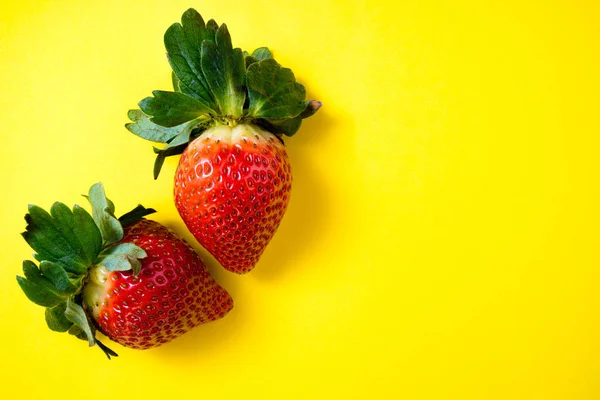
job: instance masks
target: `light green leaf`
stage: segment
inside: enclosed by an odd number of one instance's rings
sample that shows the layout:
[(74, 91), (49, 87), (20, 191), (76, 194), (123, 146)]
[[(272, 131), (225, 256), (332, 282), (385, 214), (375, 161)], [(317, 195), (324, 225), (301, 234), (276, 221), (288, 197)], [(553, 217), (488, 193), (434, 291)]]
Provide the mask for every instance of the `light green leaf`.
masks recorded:
[(166, 143), (178, 135), (181, 129), (181, 126), (169, 127), (160, 126), (151, 121), (149, 116), (140, 110), (130, 110), (128, 113), (128, 117), (132, 122), (125, 125), (128, 130), (135, 135), (150, 141), (164, 143)]
[(73, 324), (72, 322), (67, 319), (65, 315), (66, 307), (66, 301), (58, 305), (51, 308), (46, 308), (45, 313), (45, 317), (47, 325), (51, 330), (58, 332), (65, 332), (69, 330)]
[(123, 271), (132, 270), (135, 275), (139, 273), (141, 266), (139, 259), (145, 258), (147, 254), (142, 248), (132, 243), (122, 243), (109, 248), (102, 252), (99, 258), (98, 263), (103, 265), (108, 271)]
[[(95, 330), (90, 323), (88, 318), (85, 312), (81, 306), (70, 299), (68, 299), (66, 303), (65, 315), (66, 319), (70, 321), (82, 331), (85, 335), (91, 347), (95, 344)], [(81, 338), (81, 334), (79, 332), (75, 335)]]
[(266, 47), (261, 47), (256, 49), (255, 49), (251, 55), (252, 57), (258, 61), (266, 59), (273, 58), (271, 51)]
[(123, 230), (121, 225), (117, 218), (114, 215), (114, 205), (112, 205), (106, 197), (103, 185), (100, 183), (96, 183), (90, 188), (88, 198), (92, 206), (92, 216), (101, 233), (105, 246), (120, 241), (123, 237)]

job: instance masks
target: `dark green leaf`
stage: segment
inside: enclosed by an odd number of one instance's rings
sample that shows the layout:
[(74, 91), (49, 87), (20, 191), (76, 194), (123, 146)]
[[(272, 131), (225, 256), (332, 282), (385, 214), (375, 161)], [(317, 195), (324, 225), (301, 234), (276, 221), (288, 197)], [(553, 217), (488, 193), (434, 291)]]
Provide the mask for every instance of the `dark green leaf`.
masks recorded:
[(139, 105), (144, 113), (152, 116), (151, 121), (156, 124), (168, 127), (172, 127), (183, 124), (204, 115), (208, 120), (212, 111), (202, 103), (196, 99), (185, 94), (176, 92), (158, 91), (153, 91), (154, 97), (148, 97), (140, 101)]
[(46, 307), (52, 307), (59, 304), (65, 300), (64, 298), (51, 291), (47, 286), (40, 285), (22, 277), (17, 275), (17, 281), (23, 291), (29, 300), (36, 304)]
[(252, 64), (257, 62), (258, 60), (251, 56), (246, 56), (244, 57), (245, 65), (246, 69)]
[[(48, 273), (50, 278), (46, 277), (40, 269), (32, 261), (26, 260), (23, 263), (23, 272), (26, 277), (17, 276), (17, 281), (25, 294), (31, 301), (39, 305), (47, 307), (52, 307), (64, 301), (73, 294), (76, 288), (68, 282), (63, 282), (62, 277), (56, 278), (57, 272)], [(54, 279), (61, 282), (59, 284), (60, 288), (53, 283)], [(46, 272), (50, 267), (45, 268)], [(54, 265), (58, 268), (61, 267)]]
[(98, 263), (103, 265), (108, 271), (124, 271), (133, 270), (134, 276), (139, 273), (141, 266), (139, 259), (145, 258), (147, 254), (142, 248), (132, 243), (120, 243), (120, 244), (110, 247), (102, 252), (99, 258)]
[(181, 92), (192, 96), (200, 101), (208, 108), (212, 110), (216, 110), (216, 106), (208, 85), (202, 71), (200, 60), (200, 51), (202, 40), (210, 40), (214, 41), (214, 34), (211, 33), (211, 29), (206, 27), (202, 18), (195, 10), (189, 9), (182, 15), (182, 24), (177, 23), (172, 25), (165, 34), (164, 41), (167, 52), (170, 65), (181, 83), (179, 85)]
[(137, 205), (134, 209), (123, 215), (119, 218), (119, 222), (120, 220), (122, 226), (125, 227), (139, 221), (144, 217), (148, 215), (152, 214), (157, 211), (151, 208), (146, 208), (141, 205)]
[(135, 135), (150, 141), (164, 143), (166, 143), (174, 138), (180, 132), (181, 128), (180, 126), (172, 127), (166, 127), (158, 125), (151, 121), (149, 116), (145, 114), (140, 110), (129, 110), (128, 115), (129, 119), (134, 122), (125, 125), (128, 130)]
[(184, 143), (177, 146), (168, 146), (161, 150), (155, 147), (153, 149), (157, 156), (155, 160), (153, 173), (154, 179), (157, 179), (161, 170), (163, 165), (166, 158), (167, 157), (175, 155), (182, 154), (187, 146), (187, 142)]
[(252, 55), (250, 55), (258, 61), (273, 58), (272, 54), (270, 51), (267, 47), (260, 47), (253, 51)]
[(74, 294), (80, 289), (81, 285), (81, 281), (79, 281), (77, 286), (72, 283), (67, 274), (65, 270), (59, 265), (49, 261), (45, 260), (40, 263), (40, 269), (41, 273), (52, 285), (58, 293), (65, 294)]
[[(77, 205), (73, 205), (73, 230), (86, 256), (86, 258), (90, 263), (94, 261), (102, 249), (102, 238), (100, 230), (96, 225), (92, 216), (84, 209)], [(109, 202), (109, 209), (112, 205), (112, 209), (114, 213), (114, 206)]]
[(312, 100), (306, 101), (306, 105), (304, 111), (296, 117), (282, 120), (272, 119), (260, 119), (256, 121), (257, 124), (270, 132), (278, 134), (283, 134), (287, 136), (293, 136), (299, 129), (303, 119), (307, 118), (315, 114), (321, 106), (322, 102)]
[(51, 308), (46, 308), (45, 312), (45, 316), (46, 322), (49, 328), (54, 331), (59, 332), (65, 332), (69, 330), (73, 324), (72, 322), (67, 319), (65, 315), (66, 307), (66, 301), (58, 305)]
[(278, 134), (284, 134), (287, 136), (292, 136), (298, 131), (300, 127), (302, 122), (302, 118), (298, 117), (293, 118), (284, 120), (270, 120), (260, 119), (255, 122), (260, 126), (270, 132)]
[[(88, 341), (90, 346), (93, 346), (95, 343), (95, 331), (89, 321), (85, 312), (81, 306), (70, 299), (68, 299), (66, 303), (66, 309), (64, 314), (66, 318), (70, 321), (76, 326), (81, 329)], [(81, 338), (81, 334), (77, 334), (75, 335)]]
[[(29, 212), (25, 217), (27, 224), (26, 230), (22, 235), (27, 242), (37, 253), (34, 257), (39, 261), (46, 260), (58, 263), (69, 272), (80, 274), (85, 273), (90, 263), (89, 256), (98, 250), (95, 228), (87, 223), (77, 210), (77, 220), (64, 204), (56, 203), (52, 208), (52, 215), (35, 205), (29, 205)], [(79, 236), (84, 237), (81, 241)]]
[(210, 19), (207, 23), (206, 25), (206, 29), (203, 33), (202, 41), (206, 40), (214, 42), (216, 42), (216, 37), (219, 26), (214, 19)]
[(241, 117), (245, 98), (244, 81), (245, 65), (241, 49), (237, 48), (233, 50), (230, 35), (225, 24), (222, 24), (216, 32), (216, 43), (207, 40), (203, 41), (201, 47), (201, 64), (204, 75), (217, 104), (218, 108), (222, 115), (237, 118)]
[(90, 188), (88, 198), (92, 206), (92, 212), (93, 218), (101, 233), (105, 246), (119, 241), (123, 238), (123, 230), (121, 224), (114, 215), (114, 204), (111, 208), (109, 201), (106, 197), (103, 185), (100, 183), (96, 183)]
[(248, 114), (253, 117), (267, 119), (285, 119), (294, 118), (304, 111), (306, 106), (305, 97), (305, 90), (303, 86), (296, 82), (293, 72), (287, 68), (282, 68), (274, 59), (265, 59), (249, 66), (246, 76), (246, 81), (249, 97), (249, 105)]
[(182, 83), (177, 76), (174, 71), (172, 71), (171, 76), (173, 89), (177, 92), (182, 92)]
[(105, 345), (100, 341), (97, 338), (96, 340), (96, 344), (104, 353), (108, 358), (110, 361), (111, 357), (111, 356), (116, 357), (118, 357), (118, 354), (111, 349)]

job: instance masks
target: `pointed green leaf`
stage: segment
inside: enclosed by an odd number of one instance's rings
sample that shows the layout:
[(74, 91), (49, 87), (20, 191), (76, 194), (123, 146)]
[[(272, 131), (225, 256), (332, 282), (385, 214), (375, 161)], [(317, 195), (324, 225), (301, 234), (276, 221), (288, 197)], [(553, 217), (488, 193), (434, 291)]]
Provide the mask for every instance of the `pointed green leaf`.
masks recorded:
[(57, 203), (53, 207), (53, 216), (36, 205), (29, 205), (29, 212), (25, 217), (27, 224), (26, 231), (21, 234), (27, 242), (37, 253), (34, 257), (39, 261), (46, 260), (58, 263), (69, 272), (77, 274), (82, 274), (86, 272), (89, 264), (88, 255), (94, 252), (97, 247), (85, 240), (86, 249), (78, 237), (79, 234), (94, 236), (93, 228), (86, 224), (79, 225), (79, 218), (76, 222), (71, 213), (65, 205)]
[(322, 104), (320, 101), (311, 100), (306, 102), (306, 105), (304, 111), (296, 117), (282, 120), (274, 119), (260, 119), (256, 121), (257, 124), (267, 130), (273, 133), (283, 134), (287, 136), (293, 136), (299, 129), (303, 119), (307, 118), (313, 115), (318, 111)]
[(52, 307), (64, 301), (72, 294), (71, 290), (64, 291), (57, 288), (50, 279), (46, 278), (34, 263), (26, 259), (23, 263), (23, 272), (26, 277), (17, 276), (17, 281), (25, 294), (31, 301), (39, 305), (47, 307)]
[(59, 265), (46, 260), (45, 260), (40, 263), (40, 270), (42, 275), (51, 283), (58, 293), (65, 294), (73, 294), (77, 292), (81, 287), (81, 281), (79, 281), (77, 286), (72, 283), (67, 274), (65, 270)]
[(241, 117), (246, 94), (244, 88), (245, 62), (240, 48), (232, 49), (231, 38), (226, 25), (222, 24), (216, 32), (216, 39), (215, 43), (206, 40), (202, 42), (201, 49), (201, 63), (203, 72), (209, 87), (214, 97), (221, 115), (237, 118)]
[(167, 127), (171, 127), (183, 124), (204, 115), (208, 119), (212, 111), (202, 103), (196, 99), (185, 94), (177, 92), (159, 91), (153, 91), (154, 97), (148, 97), (139, 102), (139, 106), (145, 114), (152, 116), (151, 121), (159, 125)]
[(30, 280), (24, 278), (20, 276), (17, 276), (17, 281), (19, 285), (29, 300), (38, 305), (45, 307), (52, 307), (57, 305), (64, 301), (65, 299), (53, 292), (46, 286), (35, 283)]
[(190, 9), (183, 14), (181, 24), (177, 23), (173, 24), (165, 33), (164, 40), (169, 62), (180, 83), (179, 85), (180, 91), (197, 99), (207, 107), (212, 110), (216, 110), (216, 105), (213, 98), (201, 68), (199, 56), (202, 40), (210, 40), (214, 41), (214, 35), (211, 31), (212, 27), (206, 27), (202, 18), (196, 10)]
[(132, 210), (118, 218), (123, 227), (128, 227), (127, 226), (139, 221), (144, 217), (148, 215), (152, 214), (157, 211), (151, 208), (146, 208), (140, 204)]
[[(66, 303), (65, 317), (81, 330), (85, 335), (91, 347), (95, 344), (95, 331), (83, 309), (81, 306), (70, 299), (68, 299)], [(79, 337), (82, 335), (79, 333), (75, 335)]]
[(260, 126), (270, 132), (278, 134), (283, 134), (287, 136), (292, 136), (298, 131), (300, 127), (302, 122), (302, 118), (298, 117), (293, 118), (284, 120), (272, 120), (260, 119), (255, 122)]
[(268, 48), (266, 47), (261, 47), (254, 50), (251, 56), (258, 61), (266, 59), (273, 58), (272, 54)]
[(72, 322), (67, 319), (65, 315), (66, 307), (66, 302), (62, 302), (56, 306), (50, 308), (46, 308), (45, 313), (45, 317), (47, 325), (51, 330), (58, 332), (65, 332), (69, 330), (73, 324)]
[(114, 215), (114, 205), (112, 205), (106, 197), (103, 185), (100, 183), (96, 183), (90, 189), (88, 199), (92, 206), (92, 212), (93, 218), (102, 235), (105, 245), (108, 245), (120, 241), (123, 237), (123, 230), (121, 224)]
[[(92, 216), (83, 208), (75, 204), (73, 207), (73, 231), (77, 238), (82, 248), (86, 258), (90, 263), (94, 261), (102, 249), (102, 238), (100, 230), (96, 225)], [(111, 206), (114, 214), (114, 205), (109, 202), (109, 209)]]
[(303, 86), (296, 81), (293, 72), (287, 68), (283, 68), (273, 59), (265, 59), (249, 66), (246, 75), (246, 81), (249, 98), (249, 105), (248, 114), (253, 117), (267, 119), (283, 119), (294, 118), (304, 111), (306, 106), (305, 97), (305, 90)]
[(130, 110), (128, 113), (128, 117), (132, 122), (125, 125), (130, 132), (144, 139), (155, 142), (166, 143), (179, 134), (182, 128), (181, 126), (169, 127), (160, 126), (151, 121), (149, 116), (145, 114), (140, 110)]
[(251, 56), (245, 56), (244, 59), (246, 69), (252, 64), (257, 62), (258, 60)]
[(187, 142), (182, 143), (182, 144), (175, 146), (170, 145), (161, 150), (155, 147), (153, 149), (154, 153), (157, 154), (154, 165), (153, 173), (154, 179), (157, 179), (161, 170), (163, 165), (166, 158), (167, 157), (175, 155), (182, 154), (187, 146)]
[(146, 257), (147, 253), (141, 248), (132, 243), (122, 243), (107, 249), (102, 252), (99, 258), (98, 263), (103, 265), (108, 271), (122, 271), (133, 270), (134, 275), (138, 274), (141, 267), (141, 262), (138, 260)]

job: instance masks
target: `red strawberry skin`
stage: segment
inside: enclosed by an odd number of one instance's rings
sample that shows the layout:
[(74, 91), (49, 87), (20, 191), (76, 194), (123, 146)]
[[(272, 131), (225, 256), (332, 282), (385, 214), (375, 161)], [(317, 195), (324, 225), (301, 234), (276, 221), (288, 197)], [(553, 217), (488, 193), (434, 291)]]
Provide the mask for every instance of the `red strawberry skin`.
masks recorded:
[(131, 271), (119, 271), (109, 272), (101, 266), (92, 271), (83, 292), (84, 306), (95, 322), (100, 331), (114, 341), (124, 346), (137, 349), (146, 349), (167, 343), (198, 325), (224, 317), (233, 308), (233, 301), (229, 294), (212, 278), (197, 253), (182, 239), (167, 228), (152, 220), (142, 220), (125, 228), (122, 243), (128, 242), (133, 243), (145, 250), (148, 256), (143, 258), (140, 273), (136, 276)]
[(174, 190), (175, 204), (184, 222), (195, 237), (217, 260), (227, 270), (241, 274), (248, 272), (253, 268), (278, 228), (289, 202), (292, 180), (289, 159), (281, 141), (274, 135), (255, 126), (242, 124), (234, 127), (220, 126), (206, 130), (202, 135), (190, 143), (181, 156), (175, 178)]

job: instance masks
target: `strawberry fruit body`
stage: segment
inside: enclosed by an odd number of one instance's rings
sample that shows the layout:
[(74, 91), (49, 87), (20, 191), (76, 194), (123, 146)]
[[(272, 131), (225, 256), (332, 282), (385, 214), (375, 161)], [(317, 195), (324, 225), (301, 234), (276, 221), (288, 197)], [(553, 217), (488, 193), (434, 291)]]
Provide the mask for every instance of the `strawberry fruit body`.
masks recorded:
[(283, 145), (276, 136), (255, 126), (242, 124), (234, 127), (220, 126), (207, 129), (183, 151), (175, 176), (175, 201), (178, 211), (192, 233), (225, 269), (239, 273), (246, 273), (254, 266), (279, 225), (288, 204), (292, 181), (289, 160)]
[(124, 239), (119, 243), (133, 243), (144, 250), (147, 256), (141, 260), (140, 273), (136, 275), (131, 271), (108, 271), (103, 265), (96, 265), (89, 273), (90, 278), (83, 288), (83, 299), (84, 309), (90, 314), (99, 330), (112, 340), (127, 347), (145, 349), (158, 346), (172, 340), (198, 325), (221, 318), (233, 307), (232, 297), (210, 276), (198, 254), (182, 239), (167, 228), (154, 221), (142, 220), (124, 228)]
[(282, 135), (291, 136), (298, 131), (303, 119), (311, 116), (322, 106), (318, 100), (306, 100), (305, 88), (297, 82), (291, 70), (278, 64), (265, 46), (250, 54), (232, 46), (226, 24), (219, 25), (213, 20), (206, 22), (192, 8), (183, 14), (181, 23), (173, 24), (165, 33), (165, 44), (171, 66), (174, 91), (154, 91), (152, 96), (139, 102), (140, 110), (131, 110), (128, 115), (132, 122), (126, 125), (131, 132), (145, 139), (166, 144), (162, 149), (153, 149), (157, 155), (153, 173), (156, 179), (166, 157), (181, 154), (174, 185), (175, 202), (182, 219), (195, 237), (226, 269), (240, 274), (252, 270), (279, 226), (290, 199), (292, 177), (289, 159), (283, 145)]
[(118, 219), (114, 217), (114, 205), (106, 198), (101, 184), (95, 184), (90, 190), (88, 198), (92, 205), (92, 216), (76, 204), (72, 211), (62, 203), (55, 203), (49, 213), (36, 206), (30, 206), (26, 219), (28, 223), (24, 238), (36, 252), (34, 256), (40, 265), (26, 260), (23, 265), (24, 277), (17, 276), (17, 281), (29, 299), (46, 308), (46, 322), (50, 329), (71, 334), (101, 348), (109, 358), (117, 355), (95, 337), (97, 330), (124, 346), (137, 349), (148, 349), (168, 342), (200, 324), (221, 318), (234, 306), (231, 297), (209, 274), (198, 254), (180, 237), (159, 223), (142, 218), (155, 211), (140, 206)]

